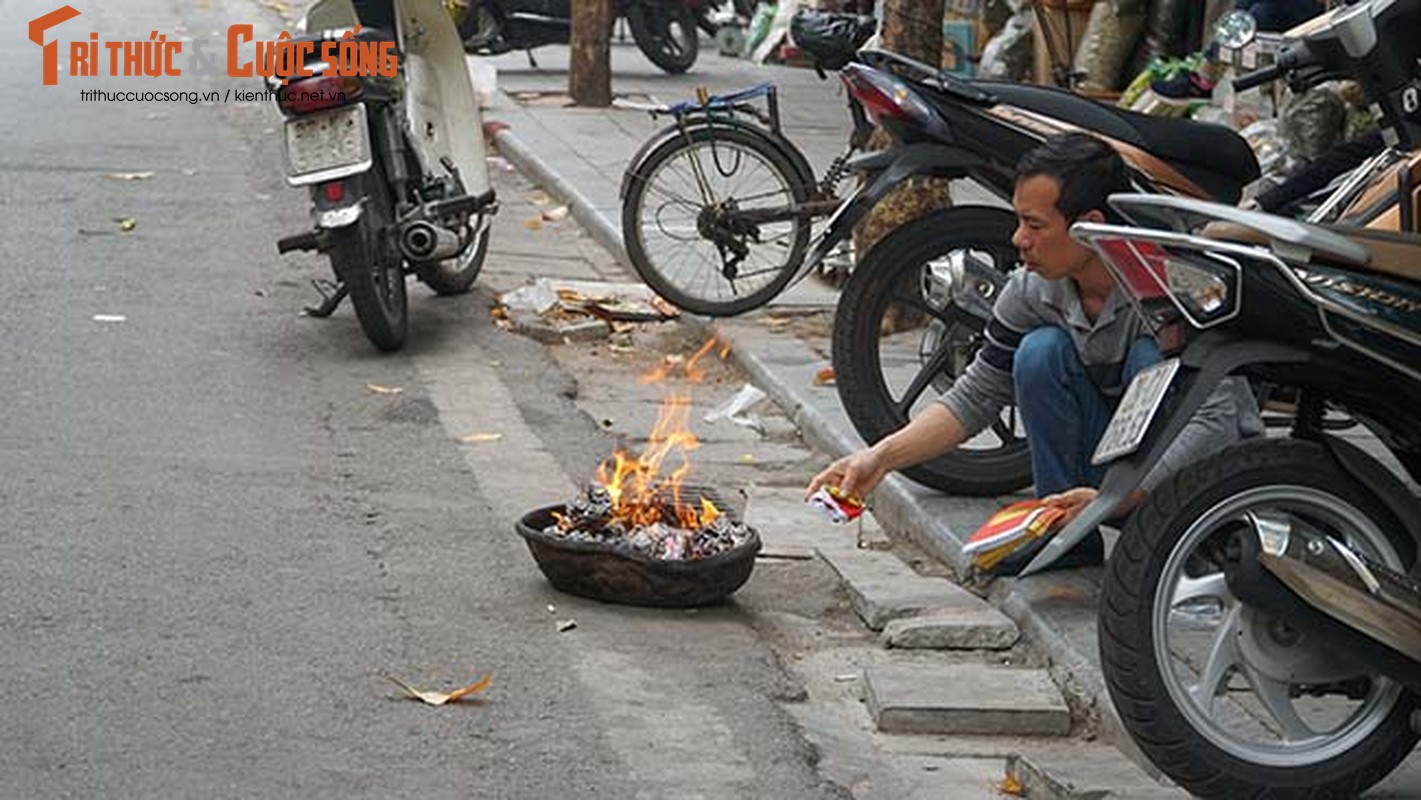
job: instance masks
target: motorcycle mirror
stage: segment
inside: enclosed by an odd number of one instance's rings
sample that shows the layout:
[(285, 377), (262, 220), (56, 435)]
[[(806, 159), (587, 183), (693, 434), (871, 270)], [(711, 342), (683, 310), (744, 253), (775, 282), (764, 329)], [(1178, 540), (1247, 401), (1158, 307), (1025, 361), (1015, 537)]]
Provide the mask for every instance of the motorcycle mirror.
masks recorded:
[(1257, 23), (1252, 14), (1243, 10), (1233, 10), (1221, 17), (1215, 26), (1214, 33), (1215, 39), (1222, 48), (1239, 49), (1250, 43), (1255, 39), (1257, 32)]

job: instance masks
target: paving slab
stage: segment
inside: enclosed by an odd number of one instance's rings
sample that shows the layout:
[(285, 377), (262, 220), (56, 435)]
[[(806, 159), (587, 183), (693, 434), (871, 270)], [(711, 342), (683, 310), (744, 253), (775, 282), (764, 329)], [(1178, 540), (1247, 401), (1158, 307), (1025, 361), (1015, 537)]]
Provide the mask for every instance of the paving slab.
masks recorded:
[(844, 581), (855, 610), (871, 630), (880, 631), (891, 621), (937, 611), (991, 609), (986, 602), (945, 578), (921, 576), (891, 552), (864, 549), (826, 554), (826, 560)]
[(866, 699), (873, 719), (881, 733), (1020, 735), (1066, 735), (1072, 723), (1069, 709), (1046, 670), (997, 667), (983, 664), (939, 664), (917, 660), (903, 662), (885, 658), (869, 666), (864, 673)]
[(1007, 760), (1007, 771), (1022, 787), (1027, 797), (1049, 800), (1103, 800), (1107, 798), (1128, 798), (1132, 800), (1186, 800), (1191, 796), (1179, 787), (1155, 781), (1136, 764), (1114, 748), (1103, 744), (1086, 744), (1065, 748), (1036, 748), (1013, 754)]
[(908, 649), (988, 649), (997, 650), (1010, 648), (1020, 639), (1020, 633), (1014, 622), (989, 604), (979, 601), (979, 604), (964, 604), (959, 607), (931, 611), (919, 616), (892, 620), (883, 627), (881, 641), (885, 647)]

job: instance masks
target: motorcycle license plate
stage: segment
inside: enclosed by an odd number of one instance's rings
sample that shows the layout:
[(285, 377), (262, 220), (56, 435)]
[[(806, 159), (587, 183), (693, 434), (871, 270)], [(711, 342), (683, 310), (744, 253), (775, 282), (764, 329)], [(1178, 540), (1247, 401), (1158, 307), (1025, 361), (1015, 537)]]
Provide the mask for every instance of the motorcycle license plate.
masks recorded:
[(1135, 452), (1142, 442), (1180, 366), (1179, 358), (1170, 358), (1138, 373), (1127, 388), (1092, 458), (1092, 464), (1101, 465)]
[(289, 184), (299, 185), (332, 180), (365, 171), (372, 165), (371, 146), (368, 129), (366, 107), (362, 104), (355, 104), (330, 111), (287, 120), (285, 124), (285, 137)]

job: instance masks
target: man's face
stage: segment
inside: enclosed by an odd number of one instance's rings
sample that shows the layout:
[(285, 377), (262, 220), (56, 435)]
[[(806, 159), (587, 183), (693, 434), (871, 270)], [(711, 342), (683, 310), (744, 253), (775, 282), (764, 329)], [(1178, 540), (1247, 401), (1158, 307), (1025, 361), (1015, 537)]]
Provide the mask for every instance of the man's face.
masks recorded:
[[(1060, 191), (1059, 183), (1053, 177), (1038, 175), (1019, 181), (1016, 185), (1013, 197), (1013, 206), (1018, 218), (1018, 225), (1012, 239), (1026, 268), (1048, 279), (1057, 280), (1077, 274), (1091, 259), (1092, 252), (1069, 236), (1069, 226), (1074, 220), (1066, 220), (1056, 206)], [(1099, 212), (1093, 211), (1083, 216), (1081, 220), (1098, 221), (1104, 218)]]

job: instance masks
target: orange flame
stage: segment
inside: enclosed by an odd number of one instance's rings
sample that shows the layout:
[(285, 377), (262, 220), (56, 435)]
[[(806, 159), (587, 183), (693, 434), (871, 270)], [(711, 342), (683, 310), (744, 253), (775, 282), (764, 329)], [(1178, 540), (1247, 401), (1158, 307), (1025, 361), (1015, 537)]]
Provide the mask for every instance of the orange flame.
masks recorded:
[[(689, 453), (700, 446), (700, 440), (690, 430), (691, 390), (667, 388), (657, 419), (642, 453), (638, 457), (620, 449), (598, 467), (596, 477), (612, 499), (612, 516), (629, 528), (652, 525), (659, 522), (697, 531), (712, 523), (722, 513), (705, 497), (682, 499), (683, 485), (692, 468)], [(662, 383), (678, 372), (690, 383), (702, 383), (707, 372), (698, 363), (717, 346), (717, 339), (711, 337), (689, 359), (668, 355), (659, 366), (642, 377), (644, 383)], [(679, 460), (664, 478), (662, 471), (669, 457)], [(669, 508), (675, 519), (663, 519), (663, 508)], [(721, 358), (728, 354), (728, 347), (721, 347)]]

